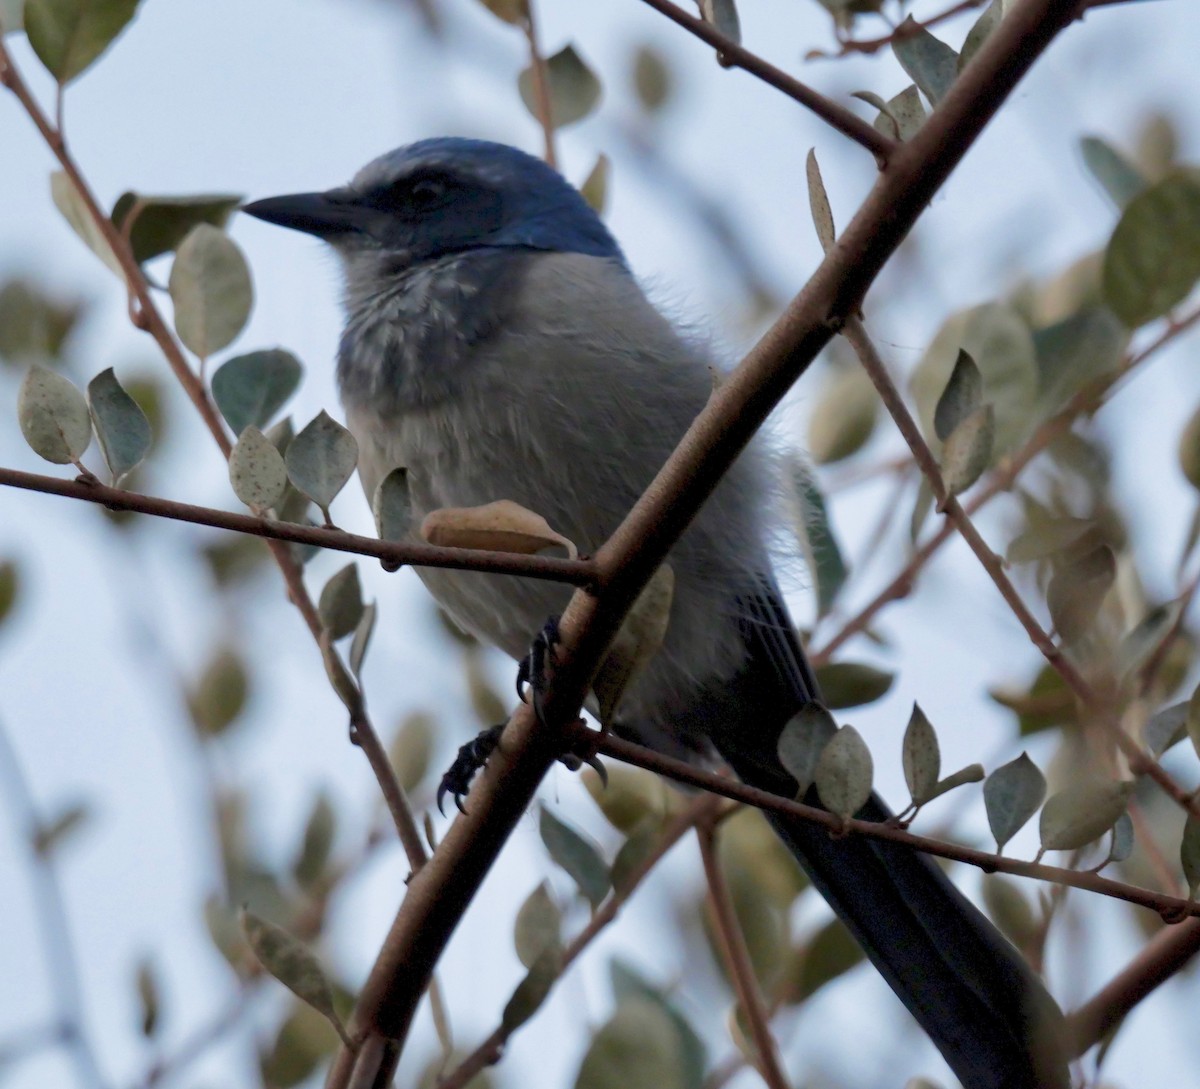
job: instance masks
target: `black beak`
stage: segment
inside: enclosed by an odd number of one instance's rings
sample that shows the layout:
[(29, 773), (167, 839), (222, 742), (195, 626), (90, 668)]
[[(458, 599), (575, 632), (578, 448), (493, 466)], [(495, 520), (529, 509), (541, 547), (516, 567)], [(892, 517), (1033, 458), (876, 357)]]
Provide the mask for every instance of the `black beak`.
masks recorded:
[(327, 193), (317, 192), (288, 195), (263, 199), (243, 206), (241, 211), (267, 222), (325, 238), (362, 229), (365, 225), (364, 209), (355, 203), (352, 198), (335, 190)]

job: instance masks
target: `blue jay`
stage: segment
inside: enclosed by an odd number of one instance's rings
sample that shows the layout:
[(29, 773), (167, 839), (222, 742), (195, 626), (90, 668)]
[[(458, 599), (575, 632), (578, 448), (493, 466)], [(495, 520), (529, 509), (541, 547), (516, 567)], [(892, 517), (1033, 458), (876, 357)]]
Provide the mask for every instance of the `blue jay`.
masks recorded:
[[(645, 297), (616, 242), (576, 189), (544, 162), (510, 147), (476, 140), (438, 138), (403, 147), (369, 163), (344, 188), (260, 200), (244, 209), (255, 217), (324, 238), (342, 261), (346, 318), (336, 370), (348, 424), (360, 447), (359, 473), (368, 496), (394, 467), (406, 466), (415, 526), (431, 510), (510, 499), (539, 514), (586, 553), (606, 541), (709, 398), (713, 378), (706, 346), (676, 329)], [(797, 787), (776, 759), (777, 737), (789, 717), (820, 694), (774, 582), (768, 553), (770, 488), (763, 454), (753, 446), (735, 463), (670, 555), (676, 587), (664, 645), (623, 696), (615, 729), (623, 736), (680, 757), (724, 759), (748, 784), (793, 798)], [(1027, 1089), (1065, 1085), (1065, 1065), (1054, 1050), (1059, 1011), (1017, 953), (927, 858), (902, 847), (859, 837), (833, 839), (819, 826), (770, 815), (775, 829), (968, 1089)], [(469, 572), (423, 569), (418, 574), (445, 610), (465, 629), (521, 660), (546, 618), (561, 613), (570, 589), (547, 582)], [(874, 796), (858, 816), (880, 822), (891, 815)]]

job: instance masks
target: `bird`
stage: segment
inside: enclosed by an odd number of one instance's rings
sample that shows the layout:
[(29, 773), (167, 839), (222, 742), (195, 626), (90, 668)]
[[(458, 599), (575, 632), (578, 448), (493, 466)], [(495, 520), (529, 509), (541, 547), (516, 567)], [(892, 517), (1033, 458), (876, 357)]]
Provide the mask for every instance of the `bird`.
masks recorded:
[[(347, 425), (359, 444), (359, 476), (369, 498), (393, 468), (406, 468), (414, 529), (430, 511), (511, 500), (542, 516), (584, 554), (599, 549), (633, 505), (711, 396), (713, 351), (701, 335), (681, 329), (649, 300), (616, 240), (580, 192), (546, 162), (511, 146), (477, 139), (438, 136), (401, 147), (372, 160), (343, 187), (258, 200), (243, 207), (250, 216), (323, 239), (340, 258), (345, 318), (335, 369)], [(675, 588), (663, 642), (623, 695), (612, 726), (618, 735), (684, 760), (725, 762), (746, 784), (792, 799), (798, 788), (777, 758), (778, 735), (794, 714), (821, 695), (772, 571), (772, 457), (760, 441), (739, 456), (669, 554)], [(927, 857), (899, 844), (853, 835), (836, 838), (816, 824), (770, 812), (768, 821), (967, 1089), (1054, 1089), (1067, 1084), (1059, 1008), (1018, 952)], [(515, 576), (425, 568), (418, 575), (457, 625), (521, 662), (548, 619), (562, 613), (571, 588)], [(892, 814), (874, 794), (857, 817), (885, 822)]]

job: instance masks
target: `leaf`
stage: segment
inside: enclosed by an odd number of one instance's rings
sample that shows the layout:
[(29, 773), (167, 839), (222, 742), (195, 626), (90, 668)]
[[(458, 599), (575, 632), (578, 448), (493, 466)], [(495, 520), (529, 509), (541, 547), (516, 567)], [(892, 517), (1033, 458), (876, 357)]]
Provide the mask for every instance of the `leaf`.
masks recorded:
[(51, 196), (55, 205), (79, 238), (124, 282), (125, 275), (121, 264), (105, 236), (95, 222), (87, 205), (66, 172), (58, 171), (51, 174)]
[(1112, 841), (1108, 857), (1105, 864), (1125, 861), (1131, 856), (1134, 845), (1134, 828), (1129, 814), (1125, 811), (1117, 820), (1112, 829)]
[(152, 1038), (156, 1035), (160, 1021), (161, 1002), (159, 985), (153, 962), (148, 958), (144, 958), (137, 964), (136, 977), (136, 985), (140, 1009), (140, 1027), (142, 1035), (148, 1039)]
[(777, 742), (777, 754), (782, 765), (798, 784), (797, 797), (804, 797), (815, 778), (816, 768), (822, 752), (830, 740), (837, 732), (837, 725), (829, 711), (820, 703), (808, 702), (784, 725)]
[(358, 458), (358, 446), (352, 434), (323, 410), (299, 432), (288, 447), (285, 459), (289, 479), (298, 490), (317, 504), (329, 523), (328, 508), (355, 470)]
[(313, 953), (298, 940), (281, 928), (243, 908), (240, 914), (242, 931), (255, 956), (264, 969), (304, 1002), (327, 1018), (344, 1039), (345, 1033), (334, 1007), (332, 990), (323, 970)]
[(814, 780), (822, 804), (832, 812), (844, 819), (853, 816), (868, 800), (872, 787), (873, 765), (870, 753), (861, 736), (852, 726), (843, 726), (826, 745), (817, 763)]
[(823, 252), (828, 253), (836, 239), (836, 231), (832, 211), (816, 157), (814, 149), (810, 149), (806, 159), (806, 171), (810, 209), (815, 230)]
[(31, 846), (35, 854), (40, 858), (47, 858), (65, 842), (91, 818), (91, 808), (84, 803), (78, 802), (68, 805), (46, 821), (38, 823), (31, 836)]
[(735, 0), (696, 0), (702, 19), (711, 25), (726, 37), (737, 44), (741, 43), (740, 21), (736, 6)]
[(1005, 557), (1007, 563), (1017, 565), (1045, 559), (1068, 550), (1094, 528), (1095, 522), (1090, 519), (1060, 517), (1034, 523), (1010, 542), (1006, 550)]
[(648, 823), (659, 824), (665, 815), (665, 801), (664, 788), (655, 775), (643, 770), (617, 763), (608, 769), (607, 785), (592, 770), (584, 771), (584, 784), (603, 815), (616, 830), (628, 835)]
[(391, 742), (388, 752), (390, 761), (402, 788), (407, 792), (411, 792), (419, 786), (428, 770), (434, 742), (434, 724), (430, 715), (420, 712), (416, 712), (409, 715), (402, 721)]
[(1041, 389), (1039, 399), (1046, 412), (1056, 411), (1074, 394), (1096, 379), (1114, 374), (1119, 367), (1129, 340), (1129, 333), (1108, 308), (1090, 304), (1058, 323), (1034, 332), (1034, 341)]
[(652, 818), (637, 826), (616, 853), (611, 869), (611, 880), (614, 891), (619, 895), (627, 894), (638, 870), (652, 857), (658, 845), (660, 822)]
[(960, 349), (946, 386), (937, 402), (933, 417), (935, 432), (938, 438), (945, 442), (960, 424), (982, 405), (983, 379), (978, 367), (968, 352)]
[(1075, 850), (1097, 839), (1110, 829), (1125, 811), (1134, 785), (1132, 781), (1115, 782), (1111, 781), (1085, 780), (1051, 796), (1043, 808), (1040, 820), (1040, 833), (1043, 850)]
[(322, 589), (318, 604), (318, 614), (325, 630), (334, 642), (354, 632), (363, 614), (364, 610), (357, 564), (352, 562), (341, 569), (330, 578)]
[(941, 471), (949, 495), (956, 496), (966, 491), (975, 483), (991, 463), (995, 436), (995, 414), (993, 406), (989, 403), (977, 409), (960, 422), (951, 433), (944, 444), (941, 457)]
[(639, 672), (649, 663), (661, 646), (668, 627), (674, 590), (674, 573), (669, 564), (663, 563), (655, 571), (626, 616), (592, 682), (592, 688), (597, 698), (600, 721), (606, 725), (612, 722), (622, 696)]
[(259, 1077), (254, 1079), (256, 1084), (269, 1086), (273, 1089), (293, 1089), (312, 1079), (312, 1075), (329, 1059), (339, 1043), (337, 1033), (321, 1015), (303, 1002), (292, 1001), (290, 1010), (279, 1026), (272, 1041), (259, 1052)]
[[(600, 100), (602, 91), (600, 80), (569, 43), (563, 49), (549, 57), (544, 61), (550, 101), (551, 125), (556, 129), (568, 126), (583, 119), (593, 112)], [(534, 76), (532, 67), (527, 67), (518, 76), (518, 89), (523, 102), (534, 119), (540, 119), (534, 88)]]
[(1187, 883), (1189, 899), (1195, 899), (1200, 888), (1200, 820), (1189, 813), (1185, 823), (1180, 848), (1181, 866)]
[(521, 25), (527, 17), (528, 11), (528, 0), (480, 0), (484, 7), (505, 22), (514, 25)]
[(1046, 781), (1043, 774), (1023, 751), (1018, 758), (1000, 767), (988, 777), (984, 784), (983, 794), (989, 825), (997, 844), (997, 853), (1002, 853), (1005, 846), (1038, 810), (1046, 794)]
[(123, 478), (140, 464), (149, 450), (152, 438), (149, 420), (138, 404), (119, 383), (112, 368), (108, 368), (92, 379), (87, 388), (87, 399), (91, 417), (104, 457), (111, 474), (114, 487), (119, 487)]
[(893, 51), (900, 65), (935, 107), (943, 98), (958, 74), (958, 56), (956, 52), (918, 24), (909, 15), (898, 28), (892, 43)]
[(692, 1089), (684, 1080), (686, 1065), (682, 1044), (675, 1023), (659, 1005), (646, 999), (634, 997), (619, 1003), (613, 1017), (597, 1031), (584, 1057), (573, 1089)]
[(1183, 172), (1172, 174), (1138, 194), (1127, 204), (1104, 254), (1103, 283), (1104, 299), (1125, 324), (1134, 329), (1165, 314), (1188, 295), (1200, 274), (1200, 179)]
[(130, 21), (136, 12), (139, 0), (27, 0), (24, 15), (25, 29), (31, 46), (38, 57), (60, 84), (66, 84), (78, 76), (98, 58)]
[[(222, 229), (243, 200), (239, 194), (211, 194), (184, 196), (150, 196), (127, 191), (118, 198), (110, 217), (117, 228), (127, 235), (135, 260), (140, 264), (162, 254), (175, 250), (194, 226), (203, 222)], [(127, 220), (130, 225), (125, 232)]]
[(546, 948), (536, 958), (506, 1004), (502, 1013), (501, 1024), (502, 1031), (510, 1033), (531, 1018), (545, 1001), (562, 971), (562, 951), (556, 948)]
[(187, 703), (194, 723), (199, 733), (206, 738), (217, 736), (225, 732), (243, 711), (249, 694), (249, 677), (239, 655), (230, 648), (222, 648), (210, 660), (194, 689), (188, 695)]
[(247, 426), (263, 429), (297, 389), (304, 369), (293, 353), (279, 348), (259, 351), (233, 357), (221, 365), (213, 374), (211, 383), (213, 399), (235, 436), (239, 436)]
[(982, 885), (983, 898), (988, 914), (1004, 935), (1020, 949), (1025, 948), (1036, 937), (1038, 925), (1029, 902), (1016, 882), (998, 874), (992, 874), (984, 877)]
[(554, 861), (572, 877), (581, 892), (594, 909), (603, 901), (610, 889), (609, 870), (595, 843), (553, 815), (546, 806), (541, 805), (539, 831), (543, 842)]
[(859, 706), (876, 701), (886, 695), (894, 680), (896, 674), (863, 664), (848, 662), (826, 664), (815, 671), (825, 706), (832, 710), (836, 710)]
[(465, 508), (444, 508), (430, 512), (420, 526), (420, 536), (431, 544), (441, 546), (535, 554), (548, 548), (563, 547), (571, 559), (577, 558), (579, 552), (572, 542), (552, 529), (543, 517), (510, 500), (500, 500), (480, 506)]
[(207, 223), (200, 223), (191, 230), (177, 249), (167, 285), (174, 307), (175, 328), (182, 342), (201, 359), (206, 359), (232, 342), (243, 329), (249, 317), (253, 301), (253, 294), (249, 269), (239, 248), (224, 232)]
[(835, 918), (819, 929), (805, 944), (799, 952), (799, 970), (797, 980), (786, 993), (786, 1001), (790, 1004), (802, 1003), (823, 987), (846, 973), (864, 960), (865, 954), (843, 923)]
[(283, 459), (274, 445), (256, 427), (247, 426), (231, 451), (228, 466), (229, 480), (237, 498), (255, 511), (262, 511), (277, 505), (284, 493), (288, 480), (287, 470)]
[(69, 380), (43, 366), (34, 365), (26, 373), (18, 395), (18, 420), (23, 435), (33, 451), (46, 460), (56, 464), (77, 463), (91, 443), (92, 425), (86, 399)]
[(531, 968), (541, 954), (547, 950), (561, 951), (561, 913), (551, 897), (547, 883), (543, 882), (534, 889), (519, 909), (514, 926), (514, 943), (518, 958), (527, 969)]
[(1116, 579), (1116, 559), (1111, 547), (1104, 543), (1078, 559), (1066, 563), (1057, 569), (1048, 584), (1046, 596), (1050, 615), (1060, 637), (1067, 644), (1073, 643), (1086, 634), (1098, 614), (1104, 599)]
[(938, 783), (940, 772), (940, 753), (936, 732), (918, 704), (914, 703), (902, 744), (902, 758), (905, 780), (914, 804), (920, 805), (927, 801)]
[(1160, 756), (1187, 735), (1187, 722), (1189, 715), (1190, 701), (1183, 701), (1172, 705), (1159, 711), (1148, 720), (1143, 730), (1143, 743), (1156, 758)]
[(666, 1013), (675, 1027), (682, 1050), (682, 1068), (683, 1085), (689, 1089), (702, 1089), (707, 1067), (707, 1047), (688, 1021), (662, 991), (645, 980), (634, 970), (619, 959), (613, 959), (610, 969), (613, 992), (618, 1004), (631, 999), (639, 999), (648, 1001)]
[(1003, 15), (1003, 0), (992, 0), (968, 32), (964, 41), (958, 60), (958, 68), (961, 73), (987, 38), (1000, 22)]
[(798, 458), (793, 464), (789, 478), (793, 484), (800, 510), (794, 521), (798, 541), (805, 554), (806, 566), (816, 585), (818, 616), (825, 616), (831, 609), (849, 574), (849, 570), (843, 557), (831, 525), (827, 508), (814, 476)]
[(635, 50), (633, 68), (633, 86), (639, 102), (647, 112), (654, 113), (662, 109), (672, 96), (674, 90), (672, 73), (664, 56), (656, 49), (648, 45), (641, 45)]
[(861, 367), (847, 367), (837, 371), (825, 384), (809, 418), (806, 445), (809, 453), (816, 464), (830, 464), (847, 458), (862, 448), (872, 435), (879, 412), (878, 397), (870, 380)]
[(293, 878), (302, 889), (311, 890), (325, 873), (331, 853), (336, 831), (336, 814), (327, 794), (323, 790), (318, 792), (307, 818), (300, 847), (291, 869)]
[(929, 802), (946, 793), (963, 785), (984, 781), (985, 773), (981, 764), (974, 763), (964, 767), (937, 781), (921, 804)]
[(412, 519), (412, 507), (406, 467), (397, 467), (387, 474), (377, 487), (371, 504), (378, 535), (381, 540), (394, 541), (402, 540), (410, 534)]
[(929, 479), (922, 475), (918, 487), (912, 512), (909, 521), (909, 537), (911, 544), (915, 546), (924, 523), (933, 509), (934, 499)]
[(581, 194), (591, 209), (599, 215), (603, 214), (607, 205), (607, 199), (611, 169), (611, 161), (607, 155), (600, 153), (592, 169), (579, 188)]
[(865, 91), (853, 92), (853, 96), (867, 102), (880, 111), (873, 124), (875, 128), (889, 138), (901, 141), (910, 140), (925, 122), (927, 115), (916, 85), (910, 85), (897, 95), (886, 101), (874, 93)]
[(20, 579), (18, 570), (14, 562), (8, 560), (0, 562), (0, 623), (4, 622), (10, 615), (20, 593)]
[(23, 29), (23, 12), (26, 0), (0, 0), (0, 33), (11, 33)]
[(356, 626), (348, 657), (350, 667), (356, 678), (361, 684), (361, 672), (364, 659), (374, 627), (377, 611), (376, 604), (374, 602), (365, 606)]
[(30, 281), (19, 277), (7, 279), (0, 287), (0, 358), (23, 366), (30, 362), (52, 360), (60, 357), (66, 342), (86, 312), (86, 304), (77, 299), (67, 299), (51, 295)]
[(1122, 209), (1140, 192), (1147, 187), (1147, 180), (1128, 158), (1101, 138), (1094, 136), (1081, 137), (1080, 145), (1085, 165), (1100, 184), (1117, 209)]

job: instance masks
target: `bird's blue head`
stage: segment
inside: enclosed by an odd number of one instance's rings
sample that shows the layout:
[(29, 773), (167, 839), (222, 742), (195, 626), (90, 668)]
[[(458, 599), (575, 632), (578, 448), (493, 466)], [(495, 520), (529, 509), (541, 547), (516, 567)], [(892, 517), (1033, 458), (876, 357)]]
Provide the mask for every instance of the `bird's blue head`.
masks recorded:
[(625, 262), (618, 245), (576, 188), (545, 162), (510, 146), (486, 141), (445, 137), (421, 141), (390, 152), (365, 165), (347, 186), (320, 193), (306, 193), (260, 200), (244, 207), (245, 212), (260, 219), (322, 237), (349, 258), (366, 251), (385, 257), (396, 271), (451, 254), (503, 249), (580, 253)]

